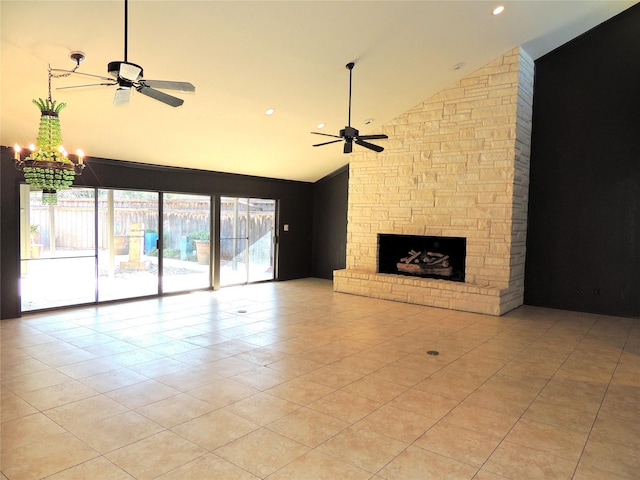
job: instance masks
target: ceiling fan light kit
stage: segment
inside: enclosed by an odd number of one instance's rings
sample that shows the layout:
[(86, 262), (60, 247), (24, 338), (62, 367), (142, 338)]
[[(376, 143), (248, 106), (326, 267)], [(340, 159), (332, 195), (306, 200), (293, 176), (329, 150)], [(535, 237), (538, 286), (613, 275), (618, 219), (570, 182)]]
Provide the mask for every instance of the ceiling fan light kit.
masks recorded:
[(351, 121), (352, 82), (352, 71), (355, 65), (354, 61), (345, 65), (349, 72), (349, 100), (348, 125), (339, 131), (339, 135), (334, 135), (317, 132), (310, 132), (313, 134), (337, 138), (338, 139), (312, 145), (316, 147), (344, 141), (343, 153), (348, 154), (352, 153), (353, 149), (353, 143), (374, 151), (378, 153), (384, 151), (383, 147), (367, 142), (367, 140), (380, 139), (386, 139), (389, 137), (383, 134), (365, 135), (360, 135), (358, 130), (350, 125)]

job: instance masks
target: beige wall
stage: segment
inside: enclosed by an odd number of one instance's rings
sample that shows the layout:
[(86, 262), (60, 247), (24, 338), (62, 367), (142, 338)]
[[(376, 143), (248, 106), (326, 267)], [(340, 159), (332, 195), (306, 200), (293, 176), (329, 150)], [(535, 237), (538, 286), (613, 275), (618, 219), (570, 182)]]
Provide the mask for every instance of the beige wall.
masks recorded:
[[(347, 269), (334, 272), (334, 287), (336, 291), (455, 309), (500, 315), (522, 304), (523, 294), (534, 63), (522, 48), (515, 48), (383, 126), (382, 131), (390, 138), (379, 142), (385, 146), (385, 151), (379, 154), (357, 147), (350, 159), (347, 244)], [(467, 237), (466, 281), (461, 283), (377, 273), (377, 233)]]

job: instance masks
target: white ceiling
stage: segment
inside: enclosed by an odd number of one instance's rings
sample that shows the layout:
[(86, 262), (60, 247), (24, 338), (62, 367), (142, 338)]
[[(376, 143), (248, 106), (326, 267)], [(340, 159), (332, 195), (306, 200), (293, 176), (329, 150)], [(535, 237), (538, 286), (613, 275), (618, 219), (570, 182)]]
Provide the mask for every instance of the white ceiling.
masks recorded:
[[(347, 124), (349, 71), (344, 66), (354, 60), (352, 125), (364, 133), (379, 133), (380, 126), (519, 44), (535, 59), (638, 2), (634, 1), (479, 1), (253, 1), (129, 0), (128, 61), (142, 65), (146, 79), (190, 81), (197, 87), (195, 93), (168, 92), (185, 99), (184, 105), (175, 109), (135, 92), (128, 106), (112, 106), (115, 86), (55, 91), (56, 87), (93, 82), (85, 77), (53, 78), (53, 98), (69, 105), (61, 114), (62, 133), (69, 152), (81, 146), (88, 156), (314, 182), (349, 162), (340, 143), (314, 148), (312, 144), (331, 139), (310, 134), (321, 121), (327, 124), (322, 132), (335, 134)], [(1, 55), (1, 144), (7, 146), (34, 142), (40, 114), (31, 99), (47, 96), (47, 67), (69, 69), (74, 66), (68, 55), (78, 49), (87, 57), (80, 67), (81, 72), (106, 75), (107, 62), (124, 59), (124, 0), (44, 1), (2, 0), (0, 4), (2, 45)], [(490, 10), (501, 2), (507, 8), (501, 16), (493, 17)], [(277, 110), (272, 117), (263, 113), (270, 106)], [(461, 61), (466, 64), (460, 70), (452, 68)], [(370, 126), (362, 123), (369, 118), (375, 119)]]

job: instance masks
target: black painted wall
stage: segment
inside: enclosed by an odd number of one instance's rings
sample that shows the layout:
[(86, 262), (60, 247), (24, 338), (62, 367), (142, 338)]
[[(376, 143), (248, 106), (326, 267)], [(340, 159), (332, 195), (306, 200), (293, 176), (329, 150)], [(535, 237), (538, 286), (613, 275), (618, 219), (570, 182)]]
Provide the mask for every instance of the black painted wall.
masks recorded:
[(2, 147), (0, 157), (0, 319), (16, 317), (20, 315), (19, 293), (18, 289), (19, 267), (19, 220), (20, 216), (19, 201), (19, 173), (14, 166), (12, 149)]
[(312, 276), (320, 278), (333, 279), (333, 270), (344, 269), (346, 265), (347, 221), (348, 197), (348, 184), (349, 176), (348, 165), (320, 180), (314, 184), (314, 201), (312, 257)]
[(640, 316), (640, 5), (636, 5), (605, 23), (537, 60), (534, 96), (530, 194), (525, 282), (525, 304), (613, 315)]
[[(287, 280), (312, 276), (312, 257), (309, 252), (312, 241), (313, 223), (312, 219), (314, 188), (312, 183), (281, 180), (204, 171), (162, 167), (93, 158), (89, 158), (82, 176), (76, 178), (75, 185), (111, 188), (153, 190), (168, 192), (177, 192), (279, 199), (279, 226), (278, 239), (279, 243), (278, 280)], [(19, 185), (23, 175), (14, 168), (12, 148), (2, 147), (0, 163), (1, 195), (0, 224), (0, 318), (12, 318), (20, 315), (20, 304), (18, 290), (19, 266)], [(289, 224), (289, 231), (283, 232), (283, 224)]]

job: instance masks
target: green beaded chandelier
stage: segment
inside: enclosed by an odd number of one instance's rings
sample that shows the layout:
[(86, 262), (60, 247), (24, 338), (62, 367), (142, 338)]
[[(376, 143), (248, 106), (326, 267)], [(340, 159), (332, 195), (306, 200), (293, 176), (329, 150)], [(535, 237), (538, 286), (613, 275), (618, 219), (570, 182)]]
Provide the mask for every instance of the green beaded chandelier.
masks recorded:
[(33, 100), (34, 104), (39, 108), (41, 114), (38, 134), (36, 140), (36, 144), (29, 147), (31, 153), (23, 160), (21, 155), (22, 149), (17, 143), (14, 147), (14, 157), (16, 168), (24, 173), (25, 180), (30, 186), (32, 190), (42, 190), (43, 194), (42, 198), (43, 204), (53, 205), (57, 204), (57, 191), (69, 188), (72, 184), (76, 175), (81, 175), (84, 168), (84, 154), (81, 150), (77, 150), (77, 163), (71, 160), (63, 146), (59, 114), (66, 105), (51, 99), (51, 80), (53, 76), (51, 67), (49, 67), (48, 76), (48, 98)]

